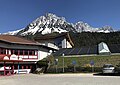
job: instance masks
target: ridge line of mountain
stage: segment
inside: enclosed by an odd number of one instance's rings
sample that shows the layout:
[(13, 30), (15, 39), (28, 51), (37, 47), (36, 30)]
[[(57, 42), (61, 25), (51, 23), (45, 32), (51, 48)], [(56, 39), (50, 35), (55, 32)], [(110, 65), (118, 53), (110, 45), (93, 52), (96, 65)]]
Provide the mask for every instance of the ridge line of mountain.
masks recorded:
[(67, 22), (65, 18), (63, 17), (59, 17), (54, 14), (50, 13), (45, 14), (47, 15), (41, 16), (28, 25), (26, 27), (16, 31), (12, 31), (5, 33), (2, 34), (17, 35), (25, 36), (28, 35), (34, 35), (38, 33), (43, 34), (41, 35), (48, 34), (56, 32), (58, 33), (69, 32), (79, 33), (84, 32), (101, 32), (105, 33), (114, 32), (113, 28), (110, 26), (105, 26), (101, 28), (96, 28), (92, 27), (88, 24), (81, 21), (78, 22), (74, 24), (72, 23)]

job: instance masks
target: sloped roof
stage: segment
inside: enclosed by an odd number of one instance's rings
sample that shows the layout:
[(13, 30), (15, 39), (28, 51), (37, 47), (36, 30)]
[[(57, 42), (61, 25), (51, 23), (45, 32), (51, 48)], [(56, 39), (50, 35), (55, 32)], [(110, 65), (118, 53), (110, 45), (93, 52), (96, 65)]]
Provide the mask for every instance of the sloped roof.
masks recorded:
[(77, 48), (63, 48), (53, 54), (55, 56), (62, 56), (63, 52), (66, 56), (69, 55), (97, 55), (98, 53), (97, 45), (89, 47), (87, 47), (85, 46)]
[(101, 52), (101, 53), (104, 52), (102, 53), (106, 53), (106, 49), (107, 51), (107, 53), (120, 53), (120, 44), (114, 44), (108, 45), (107, 49), (108, 48), (107, 50), (105, 45), (107, 45), (107, 44), (103, 42), (98, 45), (92, 46), (87, 47), (89, 46), (85, 46), (77, 48), (63, 48), (59, 50), (52, 55), (57, 56), (62, 56), (63, 52), (65, 55), (65, 56), (74, 55), (89, 55), (93, 54), (97, 55), (99, 51), (99, 45), (101, 45), (101, 49), (102, 47)]
[(37, 45), (37, 43), (23, 38), (11, 35), (0, 35), (0, 41), (3, 41), (8, 43), (19, 44), (24, 44), (33, 45)]
[(70, 33), (64, 33), (58, 34), (59, 33), (55, 34), (51, 34), (41, 35), (39, 37), (39, 35), (33, 39), (35, 39), (35, 41), (40, 41), (38, 42), (45, 40), (51, 40), (62, 37), (66, 37), (68, 41), (69, 41), (72, 46), (74, 46), (74, 43), (73, 43), (69, 34)]
[(112, 45), (108, 45), (109, 49), (110, 49), (111, 53), (120, 53), (120, 44), (110, 44)]
[(39, 35), (34, 38), (36, 40), (40, 40), (38, 39), (43, 40), (47, 40), (54, 39), (59, 37), (64, 36), (67, 34), (65, 33), (61, 33), (63, 34), (54, 33), (56, 34), (52, 34), (40, 35), (39, 37)]

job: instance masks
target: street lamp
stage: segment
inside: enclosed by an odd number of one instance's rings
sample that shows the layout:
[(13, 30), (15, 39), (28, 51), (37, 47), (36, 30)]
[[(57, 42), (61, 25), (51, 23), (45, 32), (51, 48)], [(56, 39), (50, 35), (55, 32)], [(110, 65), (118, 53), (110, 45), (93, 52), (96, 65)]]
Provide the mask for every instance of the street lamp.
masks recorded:
[(51, 55), (53, 51), (51, 50), (49, 50), (49, 52)]
[(57, 68), (58, 63), (58, 59), (55, 59), (55, 60), (56, 72), (57, 74), (57, 72), (58, 66)]
[(48, 64), (48, 69), (50, 66), (51, 65), (49, 56), (52, 54), (52, 50), (49, 50), (48, 54), (47, 52)]
[(64, 72), (64, 53), (62, 54), (63, 60), (63, 74)]
[(52, 50), (49, 50), (48, 55), (49, 57), (52, 53)]

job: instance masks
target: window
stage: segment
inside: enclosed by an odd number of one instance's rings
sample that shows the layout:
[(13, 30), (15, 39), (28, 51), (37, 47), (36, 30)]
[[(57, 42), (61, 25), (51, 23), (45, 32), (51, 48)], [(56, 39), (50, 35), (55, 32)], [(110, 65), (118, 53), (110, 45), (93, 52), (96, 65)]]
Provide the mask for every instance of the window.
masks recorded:
[(11, 54), (20, 55), (36, 55), (36, 51), (34, 50), (27, 50), (19, 49), (21, 50), (15, 49), (8, 49), (0, 48), (0, 54), (9, 54), (13, 55)]
[(28, 55), (28, 50), (25, 50), (24, 53), (24, 55)]
[(19, 55), (23, 55), (24, 54), (22, 49), (21, 51), (20, 49), (19, 54)]
[(29, 53), (29, 55), (33, 55), (32, 52), (32, 50), (30, 50)]
[(14, 50), (14, 54), (17, 55), (18, 55), (18, 50)]
[(30, 50), (29, 53), (29, 55), (35, 55), (35, 51), (34, 50)]
[(6, 49), (2, 48), (0, 50), (0, 54), (6, 54)]
[(35, 55), (35, 51), (32, 51), (32, 54)]
[(9, 54), (9, 49), (7, 49), (7, 54)]
[(11, 54), (14, 54), (14, 50), (12, 48), (11, 50)]

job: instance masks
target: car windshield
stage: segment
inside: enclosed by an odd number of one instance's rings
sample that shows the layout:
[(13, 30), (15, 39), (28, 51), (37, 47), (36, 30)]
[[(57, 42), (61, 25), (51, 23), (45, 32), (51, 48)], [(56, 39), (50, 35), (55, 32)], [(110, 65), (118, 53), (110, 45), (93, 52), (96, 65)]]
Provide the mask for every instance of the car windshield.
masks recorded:
[(115, 67), (113, 65), (104, 65), (103, 68)]

